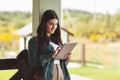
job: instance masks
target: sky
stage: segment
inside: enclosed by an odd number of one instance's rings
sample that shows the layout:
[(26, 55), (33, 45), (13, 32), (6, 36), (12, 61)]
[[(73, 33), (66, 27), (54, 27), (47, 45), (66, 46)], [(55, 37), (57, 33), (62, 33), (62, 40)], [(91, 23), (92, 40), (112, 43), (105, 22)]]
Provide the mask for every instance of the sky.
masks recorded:
[[(120, 10), (120, 1), (118, 0), (62, 0), (62, 5), (63, 9), (65, 8), (74, 9), (87, 11), (92, 12), (98, 12), (105, 13), (109, 12), (110, 14), (114, 14), (119, 8)], [(17, 11), (15, 10), (22, 11), (28, 11), (32, 12), (32, 0), (0, 0), (0, 11)], [(96, 6), (95, 4), (96, 2)]]
[(0, 0), (0, 11), (28, 11), (32, 12), (32, 0)]
[(109, 12), (111, 14), (117, 13), (116, 12), (119, 8), (120, 10), (120, 1), (118, 0), (62, 0), (65, 2), (62, 3), (64, 8), (68, 8), (72, 9), (83, 10), (91, 12), (98, 12), (105, 13)]

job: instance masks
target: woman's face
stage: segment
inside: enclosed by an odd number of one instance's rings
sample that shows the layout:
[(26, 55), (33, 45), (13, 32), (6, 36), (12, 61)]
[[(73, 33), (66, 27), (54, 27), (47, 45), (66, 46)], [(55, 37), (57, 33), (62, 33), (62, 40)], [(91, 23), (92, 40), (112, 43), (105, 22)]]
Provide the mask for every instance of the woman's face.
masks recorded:
[(46, 24), (46, 32), (48, 36), (49, 36), (54, 33), (57, 27), (58, 21), (57, 19), (50, 19)]

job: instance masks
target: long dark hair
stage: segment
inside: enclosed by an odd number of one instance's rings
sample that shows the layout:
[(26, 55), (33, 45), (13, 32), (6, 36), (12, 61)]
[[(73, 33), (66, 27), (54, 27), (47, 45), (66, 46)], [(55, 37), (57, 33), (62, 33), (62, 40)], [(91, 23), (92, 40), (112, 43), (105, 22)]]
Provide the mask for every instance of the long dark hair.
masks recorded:
[[(55, 11), (53, 10), (46, 10), (43, 14), (39, 25), (37, 29), (37, 37), (38, 43), (43, 44), (41, 45), (45, 45), (49, 44), (50, 40), (51, 41), (59, 45), (62, 45), (61, 34), (60, 28), (59, 19)], [(52, 33), (50, 37), (47, 36), (46, 31), (46, 23), (51, 19), (57, 19), (58, 21), (57, 28), (53, 34)]]

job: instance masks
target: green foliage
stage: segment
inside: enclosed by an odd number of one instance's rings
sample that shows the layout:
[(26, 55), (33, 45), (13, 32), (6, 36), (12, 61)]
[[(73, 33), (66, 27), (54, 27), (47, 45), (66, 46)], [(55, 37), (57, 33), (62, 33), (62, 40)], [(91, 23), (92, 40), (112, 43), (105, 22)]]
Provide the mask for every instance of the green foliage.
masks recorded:
[(0, 12), (0, 47), (1, 53), (0, 51), (0, 56), (2, 56), (2, 54), (6, 51), (12, 50), (14, 51), (18, 51), (19, 49), (19, 36), (15, 34), (14, 33), (15, 30), (20, 28), (29, 23), (32, 21), (32, 14), (29, 12), (21, 12), (17, 11), (15, 12)]
[[(120, 37), (120, 33), (119, 35), (120, 30), (120, 26), (119, 28), (120, 22), (120, 14), (118, 13), (117, 13), (113, 15), (108, 14), (110, 13), (104, 14), (100, 13), (96, 13), (96, 18), (94, 21), (94, 15), (93, 13), (77, 10), (67, 10), (69, 13), (70, 17), (72, 21), (75, 26), (75, 27), (71, 25), (71, 22), (69, 22), (69, 19), (64, 9), (64, 27), (67, 27), (65, 28), (70, 29), (70, 31), (74, 34), (75, 34), (76, 37), (87, 37), (88, 39), (94, 41), (92, 42), (100, 41), (97, 39), (103, 38), (104, 38), (109, 41), (117, 41)], [(94, 36), (93, 35), (99, 35), (100, 37), (101, 38), (97, 38), (97, 36), (96, 37), (95, 41), (94, 39), (92, 39), (90, 38)], [(95, 39), (95, 36), (94, 37)]]
[(0, 12), (0, 26), (4, 26), (5, 27), (10, 26), (14, 26), (15, 29), (17, 29), (24, 26), (25, 25), (30, 22), (31, 22), (32, 18), (31, 14), (32, 15), (30, 12), (21, 12), (17, 11), (15, 12)]
[(9, 50), (13, 50), (17, 51), (18, 49), (18, 45), (19, 35), (17, 35), (13, 33), (14, 31), (15, 30), (13, 26), (3, 27), (0, 26), (0, 49), (2, 53), (0, 53), (1, 54), (3, 54), (3, 52)]

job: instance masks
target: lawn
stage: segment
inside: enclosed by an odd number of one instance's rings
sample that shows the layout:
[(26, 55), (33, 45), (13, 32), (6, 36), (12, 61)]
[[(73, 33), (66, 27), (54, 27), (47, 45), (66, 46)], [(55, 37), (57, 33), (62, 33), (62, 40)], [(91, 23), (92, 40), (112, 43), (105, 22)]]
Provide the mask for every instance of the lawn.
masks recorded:
[[(104, 67), (105, 68), (101, 69), (93, 67), (88, 66), (76, 68), (69, 68), (69, 72), (72, 74), (77, 74), (91, 79), (92, 80), (120, 80), (120, 61), (119, 63), (120, 59), (120, 51), (119, 47), (120, 49), (120, 44), (118, 43), (110, 43), (106, 44), (85, 44), (85, 56), (86, 64), (88, 63), (93, 64), (100, 65)], [(71, 57), (71, 61), (78, 62), (80, 63), (81, 59), (81, 53), (82, 49), (81, 48), (81, 44), (79, 43), (73, 51), (73, 53)]]
[(109, 68), (99, 69), (94, 67), (86, 66), (85, 67), (71, 68), (69, 68), (69, 72), (72, 74), (77, 74), (91, 79), (92, 80), (120, 80), (120, 76), (119, 73), (120, 73), (120, 69), (115, 69), (111, 68), (113, 69)]
[[(84, 50), (85, 54), (85, 58), (86, 62), (92, 63), (96, 63), (102, 65), (106, 67), (112, 68), (113, 67), (120, 68), (120, 61), (119, 63), (120, 59), (120, 53), (119, 55), (120, 51), (120, 42), (115, 42), (117, 43), (111, 43), (101, 44), (89, 43), (85, 44), (85, 52)], [(79, 44), (73, 49), (71, 57), (71, 61), (74, 62), (72, 61), (76, 62), (80, 62), (82, 58), (82, 45), (81, 43), (77, 43)]]
[(9, 78), (18, 70), (0, 70), (0, 80), (9, 80)]

